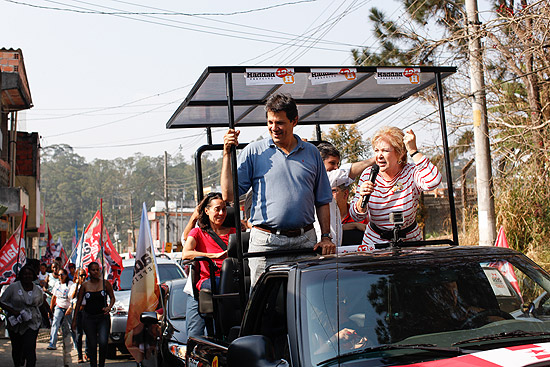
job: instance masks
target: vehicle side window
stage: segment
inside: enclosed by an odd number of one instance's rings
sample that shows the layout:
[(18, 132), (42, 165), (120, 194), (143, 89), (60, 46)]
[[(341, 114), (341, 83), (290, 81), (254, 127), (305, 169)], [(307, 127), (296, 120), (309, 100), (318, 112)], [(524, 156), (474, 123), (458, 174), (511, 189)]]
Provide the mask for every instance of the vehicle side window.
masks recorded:
[(275, 350), (275, 358), (289, 360), (289, 358), (286, 301), (287, 289), (287, 277), (272, 277), (265, 282), (262, 286), (263, 290), (260, 304), (256, 310), (256, 315), (253, 327), (250, 331), (251, 334), (263, 335), (271, 339)]

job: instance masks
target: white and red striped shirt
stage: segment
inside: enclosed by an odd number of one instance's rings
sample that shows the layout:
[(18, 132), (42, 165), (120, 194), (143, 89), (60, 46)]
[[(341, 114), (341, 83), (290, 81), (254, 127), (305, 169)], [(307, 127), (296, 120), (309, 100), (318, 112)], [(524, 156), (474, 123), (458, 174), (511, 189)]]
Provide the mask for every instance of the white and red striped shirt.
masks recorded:
[[(387, 181), (380, 174), (376, 177), (374, 190), (369, 199), (367, 212), (363, 214), (357, 212), (355, 203), (362, 198), (357, 190), (350, 207), (350, 215), (352, 219), (358, 222), (368, 218), (370, 223), (374, 224), (383, 230), (392, 230), (394, 225), (389, 222), (389, 214), (393, 212), (402, 212), (404, 221), (402, 228), (408, 227), (415, 222), (419, 197), (421, 192), (435, 189), (440, 184), (442, 177), (436, 166), (431, 163), (427, 157), (423, 157), (417, 164), (406, 164), (393, 180)], [(388, 242), (380, 237), (371, 227), (367, 225), (362, 242), (370, 250), (374, 250), (374, 244)], [(416, 226), (413, 230), (407, 233), (404, 241), (414, 241), (422, 239), (420, 228)], [(368, 167), (362, 174), (357, 187), (370, 178), (371, 167)]]

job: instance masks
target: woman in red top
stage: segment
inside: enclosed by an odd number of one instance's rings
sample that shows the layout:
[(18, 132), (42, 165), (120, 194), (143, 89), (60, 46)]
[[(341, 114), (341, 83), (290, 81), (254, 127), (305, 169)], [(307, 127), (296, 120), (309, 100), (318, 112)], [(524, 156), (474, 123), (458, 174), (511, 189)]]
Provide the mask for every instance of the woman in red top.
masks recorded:
[[(192, 218), (199, 225), (190, 231), (185, 242), (182, 254), (182, 259), (193, 259), (198, 256), (203, 256), (212, 258), (217, 267), (216, 274), (216, 281), (219, 282), (220, 272), (223, 260), (227, 256), (227, 251), (219, 246), (212, 236), (217, 237), (227, 245), (230, 233), (235, 233), (235, 228), (224, 227), (223, 224), (227, 214), (226, 203), (223, 201), (221, 193), (209, 193), (199, 204), (196, 210), (197, 215)], [(200, 316), (198, 310), (198, 303), (192, 295), (187, 299), (186, 312), (187, 328), (188, 336), (200, 336), (204, 334), (205, 322)], [(211, 288), (209, 268), (205, 262), (200, 262), (200, 278), (197, 284), (197, 289)]]
[[(198, 228), (193, 228), (189, 234), (185, 243), (182, 255), (183, 259), (193, 259), (198, 256), (202, 256), (212, 258), (217, 267), (216, 274), (217, 281), (219, 279), (221, 266), (223, 261), (227, 254), (226, 250), (221, 248), (216, 242), (212, 236), (212, 231), (216, 235), (227, 245), (230, 233), (235, 233), (235, 229), (222, 226), (227, 214), (226, 203), (223, 201), (221, 193), (209, 193), (201, 202), (198, 207), (198, 211), (199, 215), (197, 219)], [(197, 284), (197, 289), (202, 289), (203, 287), (210, 288), (210, 273), (206, 262), (201, 262), (200, 269), (200, 279)]]

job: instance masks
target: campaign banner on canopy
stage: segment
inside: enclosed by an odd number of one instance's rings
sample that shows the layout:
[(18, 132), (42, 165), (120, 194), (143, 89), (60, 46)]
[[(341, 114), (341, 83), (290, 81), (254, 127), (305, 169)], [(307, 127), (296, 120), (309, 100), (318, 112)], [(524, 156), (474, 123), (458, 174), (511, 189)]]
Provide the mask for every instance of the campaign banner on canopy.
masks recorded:
[(125, 338), (125, 344), (127, 348), (138, 363), (144, 359), (145, 351), (143, 350), (144, 326), (140, 321), (140, 316), (143, 312), (150, 311), (155, 311), (158, 307), (160, 292), (152, 237), (145, 204), (143, 204), (140, 227), (136, 249), (134, 272), (132, 284)]
[(246, 85), (273, 85), (294, 84), (295, 79), (294, 78), (294, 68), (269, 68), (251, 69), (247, 68), (245, 72), (244, 76), (246, 80)]
[(310, 79), (312, 85), (326, 84), (329, 83), (351, 81), (356, 80), (357, 74), (356, 68), (312, 68), (309, 79)]
[(26, 217), (25, 209), (23, 207), (23, 216), (20, 224), (16, 230), (0, 250), (0, 285), (11, 284), (15, 279), (16, 275), (21, 267), (26, 264), (24, 232)]
[(342, 254), (354, 252), (370, 252), (375, 249), (373, 248), (369, 248), (369, 246), (362, 244), (361, 245), (357, 245), (339, 246), (336, 248), (337, 254)]
[(377, 84), (419, 84), (420, 80), (420, 68), (377, 68), (376, 76)]

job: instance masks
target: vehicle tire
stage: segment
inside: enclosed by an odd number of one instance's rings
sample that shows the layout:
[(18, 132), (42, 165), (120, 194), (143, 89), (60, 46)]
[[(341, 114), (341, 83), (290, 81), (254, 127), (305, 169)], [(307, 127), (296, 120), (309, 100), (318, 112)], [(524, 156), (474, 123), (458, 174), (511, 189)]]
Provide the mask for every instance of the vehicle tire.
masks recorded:
[(116, 345), (112, 344), (109, 344), (107, 348), (107, 350), (106, 357), (109, 359), (115, 359), (116, 357), (116, 352), (117, 350)]

